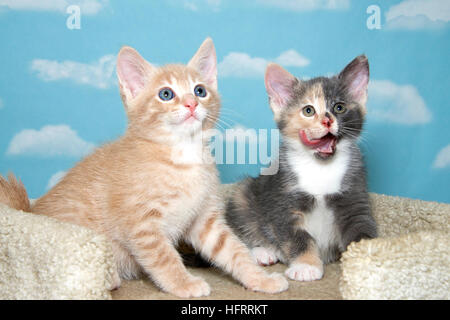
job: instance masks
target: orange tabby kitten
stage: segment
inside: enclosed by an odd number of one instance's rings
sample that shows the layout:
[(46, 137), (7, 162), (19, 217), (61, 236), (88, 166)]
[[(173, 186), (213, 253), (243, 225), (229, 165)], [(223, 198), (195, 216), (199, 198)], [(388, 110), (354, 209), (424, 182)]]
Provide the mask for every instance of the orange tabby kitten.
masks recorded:
[[(128, 279), (136, 278), (142, 273), (150, 276), (161, 289), (180, 297), (198, 297), (210, 294), (209, 285), (202, 279), (191, 275), (184, 266), (175, 246), (179, 240), (187, 241), (201, 254), (223, 269), (251, 290), (273, 293), (287, 290), (288, 282), (279, 274), (269, 275), (254, 263), (247, 248), (232, 233), (223, 218), (223, 203), (218, 193), (219, 180), (217, 170), (212, 161), (201, 161), (210, 156), (204, 132), (214, 127), (219, 114), (220, 102), (217, 90), (217, 66), (215, 50), (212, 40), (208, 38), (187, 65), (169, 65), (157, 68), (146, 61), (131, 47), (123, 47), (118, 55), (117, 68), (120, 90), (129, 120), (129, 125), (125, 135), (116, 141), (102, 146), (75, 166), (56, 186), (30, 206), (24, 186), (11, 175), (8, 182), (0, 176), (0, 201), (16, 208), (52, 217), (87, 227), (104, 234), (112, 241), (118, 272), (121, 278)], [(121, 285), (118, 276), (116, 286)]]

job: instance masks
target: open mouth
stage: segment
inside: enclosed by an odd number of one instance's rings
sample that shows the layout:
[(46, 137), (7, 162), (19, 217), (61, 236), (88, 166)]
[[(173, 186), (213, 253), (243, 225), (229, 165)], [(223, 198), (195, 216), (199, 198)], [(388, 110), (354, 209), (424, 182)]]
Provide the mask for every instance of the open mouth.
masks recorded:
[(299, 136), (300, 134), (300, 139), (304, 145), (311, 148), (316, 150), (321, 157), (326, 158), (334, 154), (336, 149), (337, 137), (329, 132), (319, 139), (315, 139), (309, 140), (304, 130), (301, 130)]

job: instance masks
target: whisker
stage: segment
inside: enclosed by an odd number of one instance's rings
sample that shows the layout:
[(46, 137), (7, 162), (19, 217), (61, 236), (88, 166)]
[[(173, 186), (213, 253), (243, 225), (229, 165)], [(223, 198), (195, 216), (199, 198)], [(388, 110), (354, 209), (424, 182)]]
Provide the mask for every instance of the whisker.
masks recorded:
[(216, 123), (216, 124), (220, 129), (225, 130), (231, 127), (230, 124), (229, 124), (221, 119), (217, 118), (218, 117), (213, 117), (209, 115), (207, 115), (206, 118)]
[(222, 124), (229, 128), (233, 127), (232, 126), (231, 124), (226, 121), (222, 119), (218, 118), (217, 121), (217, 122)]
[(236, 120), (226, 118), (220, 117), (220, 120), (229, 124), (230, 126), (230, 127), (237, 124), (239, 122), (234, 121)]
[(222, 106), (221, 111), (221, 112), (224, 111), (235, 113), (233, 114), (243, 119), (247, 118), (241, 113), (240, 113), (233, 109)]
[(237, 123), (238, 123), (233, 117), (233, 116), (228, 115), (224, 114), (220, 114), (220, 116), (219, 117), (225, 120), (227, 120), (236, 124)]

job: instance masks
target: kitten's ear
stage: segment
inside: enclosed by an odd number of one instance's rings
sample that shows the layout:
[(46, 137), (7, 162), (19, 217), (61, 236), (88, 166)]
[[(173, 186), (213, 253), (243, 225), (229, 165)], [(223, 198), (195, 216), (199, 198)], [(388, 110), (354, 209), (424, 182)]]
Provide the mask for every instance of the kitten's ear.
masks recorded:
[(369, 80), (369, 65), (367, 57), (364, 55), (360, 55), (347, 65), (342, 72), (338, 76), (341, 81), (344, 88), (354, 101), (358, 102), (365, 110), (365, 105), (367, 101), (367, 91)]
[(202, 44), (198, 50), (188, 63), (188, 66), (193, 68), (199, 72), (203, 78), (209, 85), (215, 89), (217, 89), (217, 61), (215, 48), (212, 39), (208, 37)]
[(148, 79), (154, 68), (134, 49), (130, 47), (125, 46), (120, 49), (117, 59), (117, 66), (116, 66), (120, 89), (121, 94), (125, 104), (135, 98), (140, 93), (147, 83)]
[(298, 82), (298, 79), (291, 74), (279, 65), (274, 63), (270, 63), (266, 68), (265, 77), (265, 82), (266, 90), (268, 94), (271, 107), (276, 117), (278, 117), (281, 111), (286, 108), (293, 96), (293, 90), (294, 84)]

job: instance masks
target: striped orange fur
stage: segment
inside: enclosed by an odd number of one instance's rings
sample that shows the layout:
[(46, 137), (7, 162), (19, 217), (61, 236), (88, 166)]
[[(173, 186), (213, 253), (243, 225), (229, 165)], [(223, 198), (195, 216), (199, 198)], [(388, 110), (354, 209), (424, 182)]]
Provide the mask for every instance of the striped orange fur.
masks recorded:
[[(219, 181), (217, 169), (212, 162), (191, 162), (183, 160), (202, 156), (211, 157), (207, 139), (200, 139), (201, 147), (199, 152), (192, 143), (193, 138), (214, 127), (219, 114), (220, 100), (217, 91), (217, 66), (215, 50), (211, 39), (207, 39), (187, 65), (172, 65), (156, 67), (147, 62), (133, 48), (125, 47), (118, 53), (117, 70), (122, 99), (127, 113), (129, 124), (124, 136), (99, 148), (72, 168), (61, 181), (30, 208), (25, 189), (12, 175), (8, 181), (0, 177), (0, 201), (19, 209), (29, 211), (87, 227), (104, 234), (112, 241), (118, 274), (120, 278), (131, 279), (147, 275), (163, 290), (183, 298), (208, 295), (210, 291), (209, 285), (202, 279), (195, 277), (189, 273), (175, 247), (180, 239), (188, 242), (207, 259), (231, 274), (249, 289), (272, 293), (283, 291), (288, 287), (286, 279), (279, 274), (269, 275), (254, 263), (247, 248), (232, 233), (223, 220), (222, 200), (218, 194)], [(160, 92), (168, 87), (175, 93), (170, 100), (164, 100)], [(195, 95), (194, 87), (201, 84), (208, 93), (203, 97)]]

